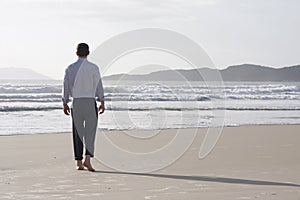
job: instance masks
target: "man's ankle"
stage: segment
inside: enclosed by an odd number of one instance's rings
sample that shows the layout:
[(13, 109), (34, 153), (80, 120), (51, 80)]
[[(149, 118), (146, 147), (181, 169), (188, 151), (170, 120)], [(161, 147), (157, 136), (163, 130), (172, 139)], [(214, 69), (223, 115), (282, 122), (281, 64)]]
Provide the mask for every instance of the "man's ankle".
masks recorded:
[(90, 163), (90, 162), (91, 158), (90, 160), (91, 156), (90, 155), (86, 155), (84, 163), (85, 162), (86, 163)]

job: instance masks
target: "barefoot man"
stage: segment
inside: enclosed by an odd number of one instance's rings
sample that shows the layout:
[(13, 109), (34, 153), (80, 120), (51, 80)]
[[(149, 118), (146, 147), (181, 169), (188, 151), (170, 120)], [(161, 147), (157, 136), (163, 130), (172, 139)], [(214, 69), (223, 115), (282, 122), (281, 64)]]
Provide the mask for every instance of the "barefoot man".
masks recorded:
[[(77, 170), (83, 170), (85, 166), (90, 171), (94, 172), (95, 171), (91, 164), (90, 158), (94, 156), (94, 147), (98, 118), (98, 112), (101, 114), (105, 111), (104, 98), (104, 93), (100, 74), (98, 66), (88, 61), (87, 57), (89, 54), (89, 46), (83, 42), (77, 45), (77, 52), (78, 60), (66, 68), (63, 85), (63, 110), (66, 115), (72, 115), (72, 121), (73, 143), (75, 159), (77, 162)], [(70, 96), (73, 98), (71, 112), (68, 104)], [(85, 146), (85, 159), (82, 164), (83, 154), (83, 142)], [(97, 107), (96, 100), (102, 102), (98, 110)]]

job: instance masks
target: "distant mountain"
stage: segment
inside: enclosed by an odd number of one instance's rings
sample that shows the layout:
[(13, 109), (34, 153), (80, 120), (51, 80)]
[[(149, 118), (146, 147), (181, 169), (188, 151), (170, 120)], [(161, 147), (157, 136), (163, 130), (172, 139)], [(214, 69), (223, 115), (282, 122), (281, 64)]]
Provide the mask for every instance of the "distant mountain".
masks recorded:
[(224, 80), (231, 81), (285, 81), (289, 81), (291, 82), (296, 81), (300, 81), (300, 65), (293, 66), (281, 68), (277, 68), (277, 69), (269, 67), (256, 65), (246, 64), (241, 65), (231, 66), (224, 70), (221, 70), (221, 73)]
[(11, 80), (51, 80), (51, 78), (47, 76), (43, 75), (32, 70), (25, 68), (10, 67), (6, 68), (0, 68), (0, 79)]
[[(281, 82), (285, 81), (290, 82), (295, 82), (300, 81), (300, 65), (275, 69), (270, 67), (263, 66), (250, 64), (243, 64), (241, 65), (230, 66), (227, 68), (222, 70), (218, 70), (224, 81), (248, 81), (267, 82), (276, 81)], [(168, 70), (153, 72), (148, 74), (142, 75), (138, 75), (120, 74), (108, 76), (103, 77), (104, 80), (133, 80), (156, 81), (176, 81), (180, 80), (197, 81), (204, 81), (199, 75), (205, 75), (205, 77), (213, 77), (208, 80), (214, 80), (213, 75), (217, 69), (201, 68), (200, 69), (182, 70)]]

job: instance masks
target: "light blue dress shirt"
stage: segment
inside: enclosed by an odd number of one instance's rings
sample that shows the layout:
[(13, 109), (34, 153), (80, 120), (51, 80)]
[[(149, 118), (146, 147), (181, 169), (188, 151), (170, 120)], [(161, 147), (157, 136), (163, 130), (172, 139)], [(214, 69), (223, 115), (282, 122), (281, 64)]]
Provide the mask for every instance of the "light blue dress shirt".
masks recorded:
[(72, 64), (65, 70), (65, 74), (63, 84), (63, 94), (62, 101), (67, 104), (70, 100), (70, 97), (77, 98), (96, 98), (97, 101), (101, 101), (104, 100), (104, 92), (101, 78), (98, 66), (94, 64), (83, 58), (79, 58), (76, 62)]

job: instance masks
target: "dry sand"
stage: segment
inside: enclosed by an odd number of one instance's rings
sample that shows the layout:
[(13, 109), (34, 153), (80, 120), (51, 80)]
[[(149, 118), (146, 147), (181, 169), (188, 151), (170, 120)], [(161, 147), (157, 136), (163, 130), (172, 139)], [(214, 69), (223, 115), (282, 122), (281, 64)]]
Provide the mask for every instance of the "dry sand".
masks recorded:
[[(75, 170), (75, 165), (70, 134), (48, 134), (5, 136), (0, 136), (0, 199), (115, 199), (127, 199), (131, 200), (148, 199), (196, 199), (222, 199), (227, 200), (239, 199), (243, 200), (250, 199), (257, 199), (300, 200), (300, 125), (276, 125), (272, 126), (255, 126), (229, 127), (225, 128), (219, 141), (210, 155), (203, 160), (198, 160), (199, 147), (207, 129), (199, 129), (195, 141), (186, 153), (174, 164), (158, 172), (141, 174), (117, 172), (106, 167), (94, 159), (93, 164), (98, 172), (79, 171)], [(111, 138), (121, 146), (132, 148), (131, 139), (118, 132), (109, 132)], [(155, 145), (161, 145), (173, 136), (176, 130), (164, 130), (156, 140)], [(145, 140), (143, 144), (135, 144), (135, 148), (145, 152), (154, 147)]]

